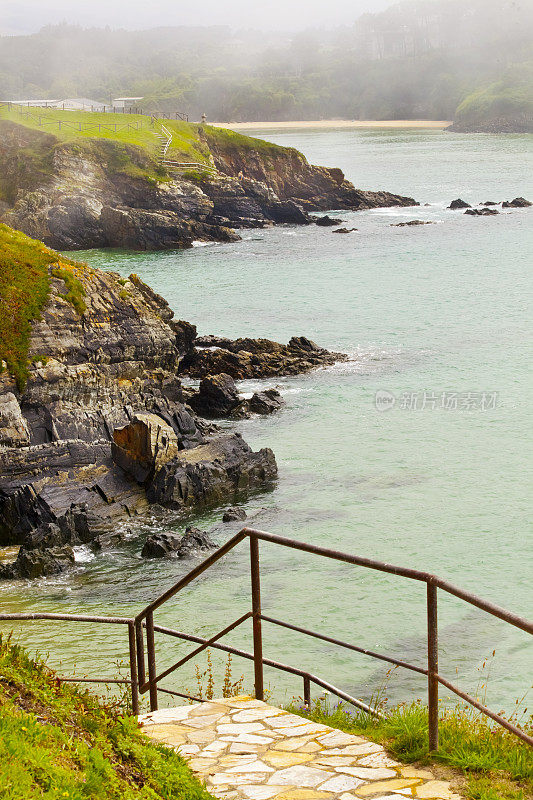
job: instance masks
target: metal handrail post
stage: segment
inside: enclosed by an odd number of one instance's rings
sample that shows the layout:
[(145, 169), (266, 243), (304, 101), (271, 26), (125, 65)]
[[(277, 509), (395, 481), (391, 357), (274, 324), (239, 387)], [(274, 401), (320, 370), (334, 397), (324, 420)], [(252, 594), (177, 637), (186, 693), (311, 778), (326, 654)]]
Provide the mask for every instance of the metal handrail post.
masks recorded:
[(138, 680), (140, 685), (144, 684), (146, 679), (145, 668), (144, 642), (142, 621), (136, 618), (135, 622), (136, 644)]
[(304, 698), (304, 704), (309, 711), (311, 708), (311, 696), (310, 679), (309, 675), (304, 675), (303, 679), (304, 695), (303, 700)]
[(437, 600), (437, 586), (432, 582), (427, 583), (427, 623), (428, 657), (427, 667), (428, 673), (428, 717), (429, 751), (434, 752), (438, 751), (439, 741), (438, 698), (439, 683), (438, 676), (438, 623)]
[(158, 710), (158, 694), (156, 678), (155, 642), (154, 629), (153, 613), (150, 612), (146, 618), (146, 635), (147, 645), (148, 667), (149, 694), (150, 700), (150, 710), (154, 711)]
[(136, 639), (135, 624), (133, 620), (128, 625), (129, 656), (130, 660), (131, 695), (132, 707), (132, 712), (134, 716), (138, 716), (139, 712), (139, 692), (137, 666)]
[(253, 645), (254, 655), (255, 697), (259, 700), (264, 700), (263, 672), (262, 637), (261, 604), (260, 583), (259, 548), (257, 536), (250, 535), (250, 544), (251, 578), (252, 602), (253, 624)]

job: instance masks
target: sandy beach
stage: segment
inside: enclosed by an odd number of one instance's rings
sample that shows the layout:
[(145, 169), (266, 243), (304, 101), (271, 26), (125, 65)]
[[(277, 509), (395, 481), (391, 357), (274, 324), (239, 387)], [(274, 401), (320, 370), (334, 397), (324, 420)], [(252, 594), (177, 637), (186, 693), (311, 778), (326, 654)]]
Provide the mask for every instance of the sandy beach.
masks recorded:
[(211, 122), (212, 125), (233, 130), (275, 129), (338, 128), (420, 128), (443, 129), (451, 125), (451, 121), (423, 120), (339, 120), (298, 121), (262, 122), (234, 122), (230, 123), (216, 122)]

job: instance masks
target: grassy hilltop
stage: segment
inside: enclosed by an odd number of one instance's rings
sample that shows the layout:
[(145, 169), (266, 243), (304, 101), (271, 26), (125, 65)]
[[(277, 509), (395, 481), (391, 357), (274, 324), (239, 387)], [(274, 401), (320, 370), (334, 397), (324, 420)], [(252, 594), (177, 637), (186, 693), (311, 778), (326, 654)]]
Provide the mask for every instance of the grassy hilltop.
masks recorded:
[(116, 143), (141, 148), (147, 156), (157, 162), (161, 143), (154, 134), (160, 132), (162, 123), (172, 134), (172, 141), (166, 156), (169, 160), (210, 164), (210, 144), (226, 149), (238, 149), (242, 151), (259, 151), (263, 154), (270, 152), (278, 154), (291, 149), (221, 128), (176, 120), (157, 120), (152, 126), (150, 116), (138, 114), (121, 114), (60, 110), (56, 109), (19, 107), (0, 104), (0, 121), (4, 120), (53, 137), (59, 143), (89, 144), (95, 140), (107, 140)]

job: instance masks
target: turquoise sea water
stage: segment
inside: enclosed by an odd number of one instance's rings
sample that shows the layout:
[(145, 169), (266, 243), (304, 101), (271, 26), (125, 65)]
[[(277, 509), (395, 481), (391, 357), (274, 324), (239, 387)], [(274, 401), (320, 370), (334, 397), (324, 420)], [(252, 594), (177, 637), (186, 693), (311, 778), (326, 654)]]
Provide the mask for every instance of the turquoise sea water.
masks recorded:
[[(473, 218), (444, 208), (457, 196), (473, 203), (533, 196), (532, 136), (453, 135), (436, 130), (305, 130), (253, 132), (281, 144), (299, 147), (312, 162), (341, 167), (356, 186), (412, 195), (422, 207), (337, 214), (354, 233), (344, 236), (316, 226), (244, 231), (242, 242), (168, 253), (85, 252), (79, 255), (93, 265), (125, 274), (135, 272), (167, 298), (178, 317), (196, 323), (200, 333), (268, 337), (283, 341), (301, 333), (332, 349), (348, 352), (353, 360), (305, 376), (264, 382), (281, 387), (287, 406), (277, 417), (239, 422), (237, 427), (254, 447), (271, 446), (278, 457), (279, 479), (272, 492), (254, 496), (245, 506), (255, 527), (365, 556), (431, 571), (520, 614), (532, 615), (532, 553), (528, 501), (531, 491), (531, 267), (533, 248), (533, 209), (513, 210), (492, 218)], [(424, 585), (265, 545), (261, 547), (264, 613), (423, 665), (425, 656)], [(135, 523), (124, 547), (93, 557), (82, 551), (76, 572), (30, 585), (12, 584), (0, 588), (3, 609), (134, 613), (191, 567), (191, 563), (141, 561), (139, 553), (148, 529), (182, 526), (179, 518)], [(455, 599), (440, 595), (440, 653), (442, 672), (470, 692), (484, 695), (491, 706), (509, 710), (531, 685), (531, 653), (527, 635)], [(390, 700), (425, 697), (424, 678), (398, 670), (388, 677), (377, 661), (265, 625), (265, 655), (306, 668), (366, 700), (385, 679)], [(156, 621), (193, 633), (212, 634), (249, 608), (248, 550), (242, 546), (157, 614)], [(45, 629), (40, 622), (24, 627), (23, 640), (49, 654), (65, 671), (110, 672), (114, 661), (126, 653), (125, 642), (109, 629), (102, 643), (93, 629)], [(302, 694), (297, 680), (269, 670), (266, 675), (275, 701)], [(240, 526), (221, 526), (219, 510), (197, 520), (221, 543)], [(158, 664), (168, 665), (190, 649), (169, 641), (158, 642)], [(170, 688), (194, 688), (193, 666), (166, 682)], [(251, 647), (249, 627), (230, 634), (228, 643)], [(250, 666), (234, 662), (234, 675), (244, 672), (246, 687), (253, 686)], [(437, 223), (413, 228), (390, 224), (417, 218)], [(395, 401), (389, 411), (376, 406), (376, 394)], [(241, 388), (250, 392), (262, 382), (247, 382)]]

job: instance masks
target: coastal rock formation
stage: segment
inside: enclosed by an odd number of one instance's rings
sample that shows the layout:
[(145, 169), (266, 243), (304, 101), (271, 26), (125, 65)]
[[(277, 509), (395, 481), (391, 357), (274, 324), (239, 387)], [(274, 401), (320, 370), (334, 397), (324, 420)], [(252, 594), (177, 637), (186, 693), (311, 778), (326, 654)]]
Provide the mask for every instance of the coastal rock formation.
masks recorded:
[(170, 533), (157, 533), (149, 536), (144, 545), (141, 552), (142, 557), (147, 558), (161, 558), (168, 557), (183, 558), (188, 557), (197, 552), (204, 552), (216, 548), (216, 544), (212, 540), (207, 532), (198, 529), (194, 527), (187, 527), (183, 536)]
[(222, 504), (228, 500), (237, 501), (242, 494), (256, 488), (263, 487), (277, 477), (277, 466), (273, 452), (268, 447), (254, 453), (239, 434), (229, 436), (218, 436), (205, 444), (189, 450), (182, 451), (180, 457), (168, 463), (161, 468), (147, 486), (147, 496), (150, 501), (173, 509), (202, 508)]
[[(240, 503), (250, 491), (268, 490), (277, 476), (276, 459), (268, 447), (254, 452), (239, 434), (226, 432), (197, 414), (231, 418), (253, 413), (270, 415), (284, 403), (277, 389), (258, 390), (249, 400), (240, 396), (230, 371), (219, 368), (228, 360), (236, 378), (297, 373), (347, 358), (344, 354), (329, 353), (305, 337), (294, 337), (286, 346), (264, 339), (197, 338), (193, 324), (175, 320), (167, 302), (133, 274), (128, 279), (67, 260), (33, 240), (0, 226), (8, 252), (19, 243), (25, 258), (17, 264), (23, 270), (45, 259), (38, 274), (49, 282), (38, 317), (33, 320), (27, 349), (14, 361), (14, 346), (4, 341), (2, 354), (20, 370), (12, 375), (4, 366), (0, 378), (0, 546), (20, 546), (17, 559), (1, 568), (0, 577), (17, 578), (53, 574), (73, 564), (75, 546), (83, 545), (98, 549), (115, 545), (124, 535), (123, 521), (144, 512), (154, 503), (188, 514), (213, 506)], [(202, 379), (199, 392), (182, 385), (179, 373), (196, 374)], [(197, 549), (201, 545), (193, 536), (176, 549)]]
[(230, 507), (224, 512), (222, 520), (225, 523), (236, 521), (241, 521), (247, 518), (246, 510), (236, 507)]
[(233, 377), (225, 373), (218, 374), (208, 375), (200, 381), (199, 391), (189, 398), (189, 402), (193, 409), (200, 415), (215, 418), (230, 416), (237, 408), (241, 402)]
[(294, 337), (285, 345), (266, 339), (254, 339), (242, 338), (235, 340), (214, 336), (197, 337), (194, 349), (186, 355), (180, 363), (179, 372), (197, 378), (225, 373), (235, 380), (297, 374), (348, 359), (346, 354), (327, 351), (305, 337)]
[(503, 208), (517, 208), (532, 207), (533, 203), (529, 201), (522, 197), (518, 197), (510, 201), (505, 201), (501, 204)]
[(452, 201), (448, 207), (448, 209), (452, 210), (456, 210), (469, 208), (472, 206), (466, 202), (459, 198), (457, 199)]
[(145, 148), (109, 139), (81, 138), (74, 142), (57, 140), (53, 135), (0, 119), (0, 170), (3, 200), (0, 206), (0, 220), (52, 246), (63, 250), (102, 247), (120, 247), (142, 249), (168, 249), (190, 247), (195, 240), (228, 242), (238, 239), (233, 227), (262, 227), (276, 223), (310, 224), (309, 212), (337, 208), (357, 210), (381, 206), (416, 205), (414, 199), (383, 192), (359, 191), (345, 179), (341, 170), (313, 166), (297, 151), (241, 136), (242, 146), (237, 146), (216, 129), (201, 125), (195, 132), (217, 170), (217, 174), (166, 172)]
[(471, 208), (467, 209), (464, 213), (471, 216), (491, 216), (498, 215), (500, 212), (496, 209), (488, 207), (486, 207), (479, 209)]
[(209, 418), (236, 417), (243, 418), (252, 414), (267, 415), (279, 410), (283, 405), (283, 400), (279, 392), (273, 388), (254, 393), (250, 399), (243, 399), (239, 394), (233, 378), (225, 373), (208, 375), (201, 380), (198, 392), (193, 393), (189, 398), (189, 403), (197, 414)]
[(408, 227), (426, 225), (433, 224), (437, 224), (432, 221), (426, 221), (417, 219), (415, 220), (411, 220), (407, 222), (393, 223), (390, 225), (393, 227)]
[(254, 393), (248, 402), (248, 408), (253, 413), (263, 415), (271, 414), (279, 410), (283, 406), (284, 402), (282, 396), (277, 390), (272, 388), (260, 392)]
[(316, 225), (322, 227), (333, 227), (340, 224), (344, 222), (344, 220), (337, 218), (333, 218), (327, 215), (321, 217), (316, 217), (314, 220)]

